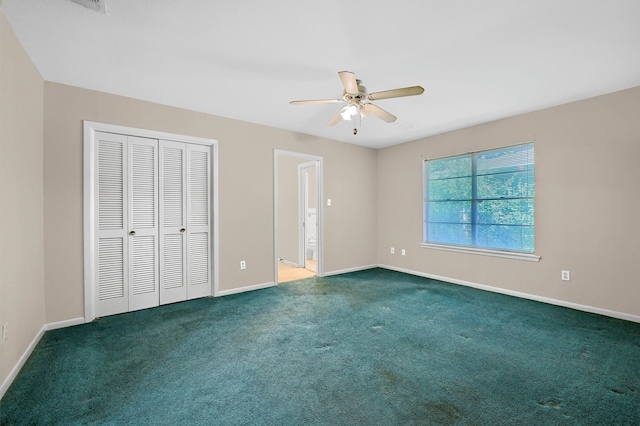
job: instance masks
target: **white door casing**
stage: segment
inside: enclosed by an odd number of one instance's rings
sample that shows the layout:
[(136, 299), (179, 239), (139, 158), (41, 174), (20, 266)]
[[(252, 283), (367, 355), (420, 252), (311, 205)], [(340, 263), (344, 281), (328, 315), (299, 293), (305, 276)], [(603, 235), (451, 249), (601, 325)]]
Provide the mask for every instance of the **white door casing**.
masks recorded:
[[(298, 195), (299, 213), (299, 264), (303, 267), (307, 268), (307, 257), (306, 253), (308, 242), (309, 235), (317, 236), (317, 232), (318, 224), (314, 208), (313, 218), (309, 216), (309, 172), (317, 173), (316, 167), (318, 160), (298, 165), (299, 197)], [(313, 200), (313, 204), (317, 206), (317, 200)], [(317, 175), (315, 181), (317, 186)], [(317, 188), (314, 192), (316, 194)]]
[(278, 284), (278, 245), (279, 241), (278, 236), (278, 197), (279, 179), (278, 174), (279, 162), (279, 158), (286, 157), (294, 157), (311, 162), (315, 162), (316, 172), (316, 203), (317, 233), (316, 237), (317, 249), (317, 254), (316, 275), (322, 278), (324, 271), (323, 240), (323, 217), (324, 211), (322, 202), (323, 198), (323, 157), (314, 155), (276, 149), (274, 149), (274, 165), (273, 170), (274, 174), (273, 178), (274, 184), (274, 244), (273, 249), (274, 257), (273, 261), (274, 269), (274, 282)]

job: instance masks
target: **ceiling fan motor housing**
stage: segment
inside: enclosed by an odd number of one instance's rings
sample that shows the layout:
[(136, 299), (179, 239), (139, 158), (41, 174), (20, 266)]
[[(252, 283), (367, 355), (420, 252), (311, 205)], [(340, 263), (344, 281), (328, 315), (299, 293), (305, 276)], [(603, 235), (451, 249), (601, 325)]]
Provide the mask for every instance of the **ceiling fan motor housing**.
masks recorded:
[(361, 80), (357, 79), (356, 81), (358, 90), (358, 93), (347, 93), (346, 88), (343, 92), (343, 100), (346, 102), (353, 102), (351, 101), (359, 102), (363, 100), (367, 99), (367, 91), (365, 86), (363, 86)]

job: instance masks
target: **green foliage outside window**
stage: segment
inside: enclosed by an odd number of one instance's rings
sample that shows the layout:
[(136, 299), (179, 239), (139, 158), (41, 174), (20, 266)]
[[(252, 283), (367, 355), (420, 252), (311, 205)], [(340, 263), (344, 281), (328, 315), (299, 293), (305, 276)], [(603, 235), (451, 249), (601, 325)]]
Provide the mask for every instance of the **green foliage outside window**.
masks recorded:
[(532, 253), (535, 247), (534, 232), (534, 144), (526, 144), (517, 146), (427, 161), (425, 163), (425, 243), (445, 244)]

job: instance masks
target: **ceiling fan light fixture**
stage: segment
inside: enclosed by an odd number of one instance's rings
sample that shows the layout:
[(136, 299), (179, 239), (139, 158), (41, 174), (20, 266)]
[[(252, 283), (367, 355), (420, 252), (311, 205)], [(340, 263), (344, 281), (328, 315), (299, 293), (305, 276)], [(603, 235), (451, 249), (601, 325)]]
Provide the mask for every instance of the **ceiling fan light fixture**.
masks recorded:
[(355, 104), (351, 104), (345, 107), (344, 107), (340, 114), (344, 120), (349, 121), (351, 120), (351, 117), (356, 115), (359, 113), (359, 109), (357, 105)]

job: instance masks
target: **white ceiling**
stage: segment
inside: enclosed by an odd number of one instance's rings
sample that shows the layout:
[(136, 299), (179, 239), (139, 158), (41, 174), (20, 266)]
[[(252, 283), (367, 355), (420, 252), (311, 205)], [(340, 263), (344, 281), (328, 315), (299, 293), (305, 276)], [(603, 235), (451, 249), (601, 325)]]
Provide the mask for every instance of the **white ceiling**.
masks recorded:
[[(65, 0), (3, 0), (0, 8), (45, 81), (51, 81), (166, 104), (375, 148), (379, 148), (526, 112), (640, 85), (640, 0), (315, 0), (106, 0), (106, 15)], [(371, 116), (365, 119), (354, 137), (351, 123), (343, 121), (332, 127), (325, 125), (342, 105), (290, 105), (289, 100), (341, 98), (342, 88), (337, 71), (352, 70), (371, 92), (416, 85), (425, 87), (424, 95), (376, 101), (377, 105), (399, 117), (392, 125)]]

